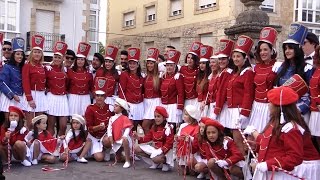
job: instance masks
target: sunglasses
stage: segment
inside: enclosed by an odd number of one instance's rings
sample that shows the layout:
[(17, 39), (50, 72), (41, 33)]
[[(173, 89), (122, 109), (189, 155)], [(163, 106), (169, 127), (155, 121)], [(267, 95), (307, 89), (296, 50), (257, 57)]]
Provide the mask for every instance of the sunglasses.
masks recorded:
[(127, 60), (127, 58), (119, 58), (122, 60)]
[(12, 48), (2, 48), (3, 51), (12, 51)]

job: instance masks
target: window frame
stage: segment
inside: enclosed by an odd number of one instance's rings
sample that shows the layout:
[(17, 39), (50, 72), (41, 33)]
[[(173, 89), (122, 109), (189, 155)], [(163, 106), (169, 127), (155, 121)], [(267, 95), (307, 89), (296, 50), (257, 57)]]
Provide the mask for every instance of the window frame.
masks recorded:
[[(121, 27), (122, 25), (122, 30), (126, 30), (135, 28), (136, 26), (136, 10), (134, 9), (130, 9), (122, 12), (123, 19), (121, 25), (122, 23)], [(128, 20), (128, 21), (125, 20), (126, 15), (130, 13), (133, 13), (133, 19)], [(128, 23), (126, 22), (130, 23), (131, 24), (127, 26), (126, 24)]]
[[(9, 40), (21, 33), (20, 30), (20, 7), (21, 5), (20, 0), (4, 0), (4, 16), (1, 16), (1, 13), (0, 16), (1, 17), (4, 17), (4, 24), (3, 22), (4, 26), (2, 30), (1, 28), (0, 31), (4, 33), (4, 40)], [(16, 4), (15, 22), (15, 30), (8, 30), (8, 8), (9, 2), (15, 2)], [(12, 36), (13, 37), (10, 37), (7, 35), (12, 34)]]
[[(157, 1), (155, 1), (144, 5), (144, 26), (153, 25), (151, 24), (156, 24), (157, 22)], [(148, 12), (148, 8), (151, 8), (154, 7), (154, 14), (149, 15), (147, 14)], [(149, 19), (149, 18), (151, 15), (153, 19)]]
[[(306, 24), (320, 24), (320, 9), (316, 9), (316, 1), (308, 0), (307, 1), (305, 9), (303, 6), (302, 0), (295, 0), (294, 5), (294, 13), (293, 20), (296, 21), (302, 22)], [(308, 12), (312, 11), (311, 23), (309, 20), (308, 22)], [(308, 1), (310, 1), (312, 2), (311, 9), (309, 9), (308, 5)], [(303, 12), (306, 11), (306, 18), (307, 19), (303, 20)], [(319, 19), (318, 22), (316, 21), (317, 13), (318, 12)]]
[[(176, 0), (168, 0), (168, 21), (169, 21), (182, 18), (184, 17), (184, 0), (177, 0), (180, 1), (181, 1), (181, 9), (179, 10), (172, 11), (172, 5), (173, 1), (177, 1)], [(176, 14), (173, 13), (176, 12)]]
[[(258, 7), (263, 11), (269, 13), (275, 13), (276, 11), (276, 0), (273, 0), (273, 7), (271, 8), (267, 7), (269, 6), (263, 5), (263, 1), (262, 4)], [(270, 11), (271, 10), (273, 11)]]
[(194, 15), (196, 15), (210, 12), (215, 11), (219, 9), (219, 0), (212, 0), (216, 2), (215, 3), (211, 3), (209, 8), (208, 5), (210, 4), (202, 5), (207, 7), (202, 8), (202, 6), (200, 6), (200, 0), (195, 0), (194, 7)]

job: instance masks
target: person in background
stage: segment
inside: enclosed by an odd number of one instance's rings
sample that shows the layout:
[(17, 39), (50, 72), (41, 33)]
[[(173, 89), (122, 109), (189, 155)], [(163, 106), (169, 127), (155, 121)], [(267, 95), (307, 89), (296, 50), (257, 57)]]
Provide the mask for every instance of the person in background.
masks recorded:
[(2, 67), (10, 58), (13, 52), (12, 49), (12, 43), (8, 41), (4, 41), (2, 48), (2, 56), (3, 54), (2, 60), (2, 65), (1, 63)]
[(127, 71), (128, 69), (128, 51), (124, 50), (123, 49), (120, 53), (120, 64), (116, 66), (116, 69), (120, 71)]
[(104, 62), (104, 57), (99, 53), (94, 53), (93, 59), (91, 65), (90, 64), (89, 69), (93, 76), (94, 79), (96, 75), (96, 73), (102, 66)]
[(314, 33), (310, 32), (308, 32), (305, 40), (304, 41), (303, 46), (302, 44), (302, 49), (304, 53), (304, 59), (307, 64), (313, 65), (313, 60), (315, 52), (315, 49), (318, 44), (319, 46), (319, 39)]
[(64, 57), (64, 67), (68, 69), (72, 67), (75, 59), (76, 57), (76, 56), (73, 50), (67, 49), (66, 55)]

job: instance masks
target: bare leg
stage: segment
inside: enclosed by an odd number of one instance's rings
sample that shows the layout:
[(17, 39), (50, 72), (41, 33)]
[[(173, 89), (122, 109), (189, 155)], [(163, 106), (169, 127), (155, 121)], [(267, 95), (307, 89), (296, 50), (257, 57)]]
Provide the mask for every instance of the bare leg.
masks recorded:
[(53, 156), (49, 154), (43, 154), (41, 158), (44, 162), (48, 163), (53, 164), (56, 162), (56, 157)]
[(195, 167), (195, 171), (201, 173), (207, 173), (208, 172), (208, 168), (206, 164), (202, 162), (200, 162), (196, 164)]
[[(61, 161), (65, 162), (67, 159), (68, 153), (61, 153), (60, 156), (60, 161)], [(68, 162), (69, 162), (72, 160), (69, 158)]]
[(55, 129), (56, 121), (56, 117), (51, 115), (48, 116), (47, 126), (47, 130), (53, 135), (55, 134)]
[(216, 164), (214, 159), (213, 158), (209, 160), (208, 163), (208, 169), (212, 171), (215, 175), (219, 177), (219, 179), (221, 179), (225, 180), (226, 178), (224, 174), (224, 171)]
[(150, 155), (146, 154), (140, 147), (139, 145), (135, 145), (134, 148), (135, 154), (136, 154), (146, 157), (150, 157)]
[(38, 157), (40, 153), (40, 142), (38, 140), (34, 140), (34, 146), (33, 151), (34, 149), (33, 154), (33, 160), (36, 159), (38, 159)]
[(64, 135), (65, 135), (67, 127), (67, 117), (65, 116), (61, 116), (57, 118), (59, 118), (59, 130), (58, 134), (59, 136)]
[(148, 119), (144, 119), (142, 123), (142, 127), (145, 135), (146, 134), (149, 132), (149, 131), (151, 127), (154, 122), (154, 120)]
[(103, 152), (100, 152), (93, 154), (94, 158), (97, 162), (100, 162), (104, 160), (104, 153)]
[(243, 139), (240, 132), (238, 131), (240, 130), (234, 129), (232, 130), (233, 136), (233, 138), (238, 148), (243, 155), (247, 155), (246, 154), (244, 146)]
[(26, 120), (26, 126), (29, 130), (33, 129), (32, 124), (32, 122), (31, 122), (34, 117), (34, 113), (32, 112), (26, 112), (25, 110)]
[(244, 177), (242, 170), (243, 169), (238, 166), (233, 165), (235, 166), (230, 167), (230, 174), (231, 174), (241, 179), (245, 178)]
[(22, 161), (26, 159), (26, 147), (25, 143), (19, 140), (14, 143), (16, 144), (14, 144), (12, 149), (13, 155), (16, 158), (14, 159), (20, 160)]
[(82, 147), (81, 155), (80, 153), (79, 158), (81, 158), (85, 156), (88, 152), (91, 147), (92, 144), (91, 139), (87, 138), (87, 139), (83, 148)]
[(165, 155), (162, 154), (160, 155), (153, 158), (152, 157), (152, 161), (156, 164), (162, 164), (166, 162), (166, 158)]
[(142, 120), (133, 120), (133, 124), (134, 126), (132, 130), (137, 131), (137, 129), (138, 125), (142, 125)]
[(128, 162), (130, 162), (130, 151), (129, 142), (127, 138), (123, 138), (123, 144), (122, 145), (124, 149), (125, 156), (125, 160)]

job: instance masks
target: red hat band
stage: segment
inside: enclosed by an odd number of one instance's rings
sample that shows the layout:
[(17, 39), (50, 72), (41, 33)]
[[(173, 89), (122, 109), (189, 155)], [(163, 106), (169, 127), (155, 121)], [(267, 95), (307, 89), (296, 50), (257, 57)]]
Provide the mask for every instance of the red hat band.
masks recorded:
[(129, 62), (130, 60), (137, 61), (137, 63), (140, 59), (140, 49), (138, 48), (128, 48), (128, 58)]
[(57, 54), (61, 56), (64, 56), (66, 53), (68, 46), (65, 42), (57, 41), (59, 42), (56, 42), (53, 50), (54, 54)]
[(195, 55), (199, 57), (200, 55), (200, 48), (202, 44), (201, 42), (194, 42), (190, 48), (189, 52), (187, 52)]
[(254, 43), (252, 39), (251, 38), (247, 36), (242, 35), (238, 38), (234, 51), (240, 52), (245, 54), (249, 54)]
[(269, 27), (266, 27), (261, 30), (260, 35), (259, 42), (265, 42), (270, 44), (274, 46), (276, 42), (278, 32), (273, 28)]
[(235, 42), (231, 40), (225, 39), (221, 39), (219, 45), (219, 47), (218, 58), (229, 57), (231, 56), (232, 51), (234, 47)]
[(4, 34), (5, 33), (0, 32), (0, 44), (2, 45), (3, 44)]
[(118, 48), (114, 46), (109, 45), (109, 46), (106, 47), (106, 52), (105, 59), (111, 60), (115, 60), (118, 52)]
[(91, 45), (87, 43), (83, 42), (80, 42), (78, 46), (77, 55), (77, 57), (83, 58), (87, 58), (88, 55), (90, 51)]
[(33, 35), (31, 41), (32, 39), (31, 43), (32, 49), (37, 49), (42, 51), (43, 50), (45, 38), (43, 36), (36, 34), (38, 35)]
[(179, 63), (179, 59), (181, 54), (179, 51), (175, 50), (169, 50), (167, 53), (168, 58), (167, 59), (166, 63), (172, 63), (177, 64)]
[(206, 45), (202, 45), (200, 49), (200, 62), (204, 62), (209, 61), (209, 60), (212, 55), (213, 51), (213, 47)]
[(168, 118), (168, 114), (165, 108), (161, 106), (156, 106), (155, 111), (156, 112), (163, 116), (164, 118)]
[(157, 61), (159, 54), (159, 50), (156, 48), (149, 48), (147, 51), (147, 60), (153, 61)]
[(10, 111), (8, 112), (14, 112), (20, 115), (18, 116), (21, 118), (25, 118), (25, 116), (22, 110), (19, 108), (15, 106), (9, 106), (8, 110)]

